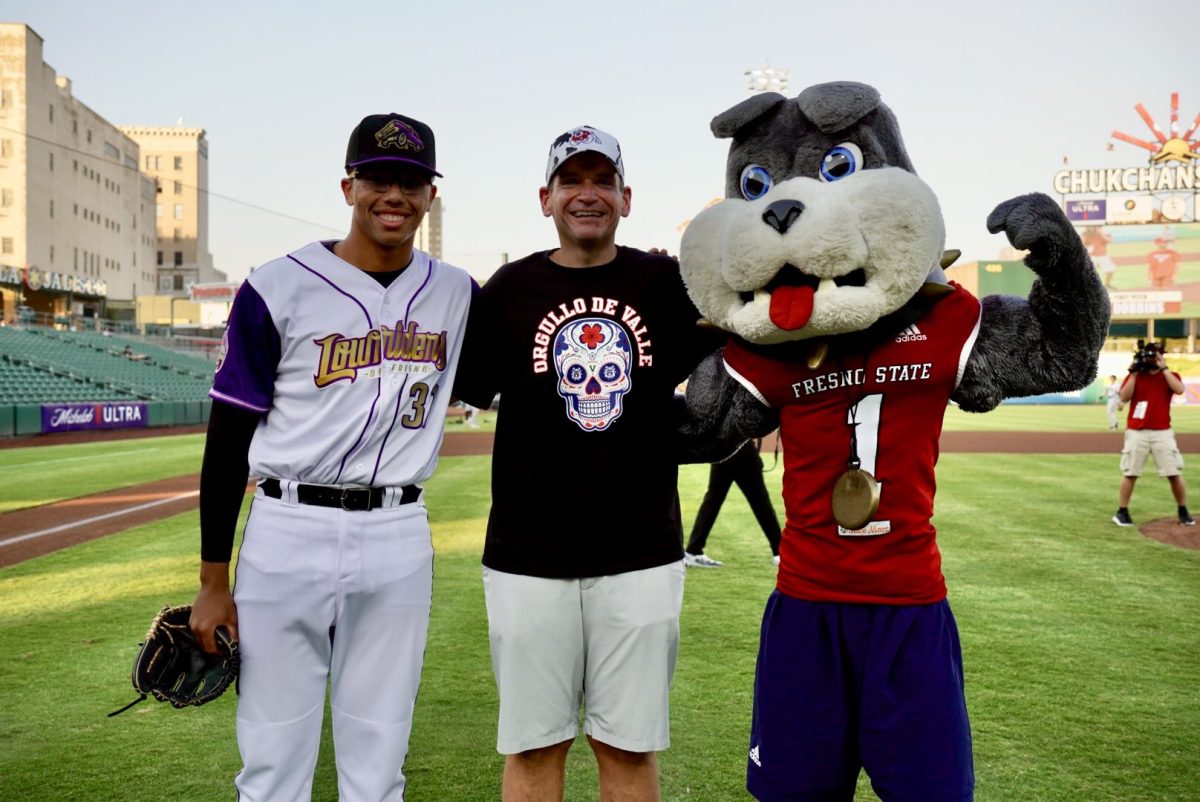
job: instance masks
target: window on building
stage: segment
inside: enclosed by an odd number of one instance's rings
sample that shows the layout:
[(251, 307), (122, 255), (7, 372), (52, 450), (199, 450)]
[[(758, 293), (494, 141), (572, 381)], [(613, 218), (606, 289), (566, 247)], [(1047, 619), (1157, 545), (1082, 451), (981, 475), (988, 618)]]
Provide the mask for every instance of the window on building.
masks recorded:
[(78, 270), (79, 266), (79, 249), (74, 247), (73, 264), (73, 269)]
[(89, 145), (92, 141), (92, 133), (91, 129), (88, 129), (86, 133), (86, 140)]
[(53, 263), (55, 259), (55, 246), (50, 244), (49, 251), (49, 262)]
[(2, 139), (0, 142), (0, 157), (7, 158), (11, 157), (12, 153), (12, 139)]
[(49, 217), (52, 218), (54, 217), (55, 208), (55, 204), (52, 198), (49, 202)]
[(174, 194), (178, 195), (182, 193), (183, 186), (181, 181), (174, 181)]
[(52, 103), (49, 107), (49, 122), (52, 123), (54, 122), (54, 107)]
[(7, 254), (13, 254), (13, 238), (9, 237), (3, 237), (0, 241), (0, 252)]
[(11, 102), (11, 95), (9, 89), (0, 89), (0, 108), (8, 108)]
[(78, 131), (78, 120), (73, 118), (72, 123), (72, 133), (77, 135)]
[(174, 219), (183, 219), (184, 215), (184, 204), (174, 204)]
[(6, 188), (0, 191), (0, 204), (4, 207), (9, 207), (13, 205), (13, 190), (9, 188)]
[(157, 255), (157, 265), (162, 266), (164, 262), (163, 261), (163, 252), (158, 250)]
[(74, 204), (73, 212), (75, 216), (78, 216), (79, 208), (77, 203)]
[(52, 172), (54, 169), (54, 153), (50, 151), (49, 156), (49, 168)]
[(183, 170), (183, 158), (177, 155), (174, 159), (174, 170)]
[(161, 218), (163, 215), (163, 208), (162, 204), (156, 204), (156, 218)]
[(183, 251), (174, 251), (174, 265), (178, 267), (183, 265)]
[(173, 289), (178, 290), (184, 290), (184, 275), (173, 275)]
[(73, 160), (73, 168), (74, 172), (78, 172), (79, 170), (79, 164), (78, 160)]
[(173, 239), (177, 242), (181, 240), (182, 233), (182, 229), (178, 227), (175, 227), (173, 233)]

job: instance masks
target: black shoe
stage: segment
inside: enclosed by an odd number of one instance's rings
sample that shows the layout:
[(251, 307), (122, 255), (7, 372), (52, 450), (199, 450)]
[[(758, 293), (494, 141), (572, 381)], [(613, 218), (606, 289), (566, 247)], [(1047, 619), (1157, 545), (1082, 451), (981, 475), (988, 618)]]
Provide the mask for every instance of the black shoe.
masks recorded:
[(1112, 518), (1112, 520), (1116, 525), (1125, 527), (1135, 525), (1127, 509), (1125, 508), (1120, 508)]
[(1196, 525), (1196, 521), (1192, 517), (1185, 506), (1180, 506), (1178, 512), (1178, 519), (1180, 524), (1184, 526), (1192, 526)]

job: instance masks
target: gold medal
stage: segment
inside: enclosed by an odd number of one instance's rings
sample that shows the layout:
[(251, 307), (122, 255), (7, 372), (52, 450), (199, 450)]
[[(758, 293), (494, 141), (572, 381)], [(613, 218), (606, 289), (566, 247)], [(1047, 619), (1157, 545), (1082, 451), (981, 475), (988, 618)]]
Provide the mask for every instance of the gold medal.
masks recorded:
[(878, 508), (880, 500), (880, 492), (878, 482), (870, 473), (857, 468), (850, 468), (836, 481), (832, 494), (832, 510), (835, 521), (846, 530), (858, 530), (871, 521)]

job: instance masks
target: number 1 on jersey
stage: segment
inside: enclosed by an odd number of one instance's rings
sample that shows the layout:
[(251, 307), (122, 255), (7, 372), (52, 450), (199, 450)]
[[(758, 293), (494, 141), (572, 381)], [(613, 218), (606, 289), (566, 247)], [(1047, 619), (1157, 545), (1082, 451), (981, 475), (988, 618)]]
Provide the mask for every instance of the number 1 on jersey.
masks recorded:
[(877, 393), (866, 396), (848, 410), (847, 424), (855, 427), (860, 465), (860, 469), (878, 478), (877, 472), (878, 442), (881, 408), (883, 393)]

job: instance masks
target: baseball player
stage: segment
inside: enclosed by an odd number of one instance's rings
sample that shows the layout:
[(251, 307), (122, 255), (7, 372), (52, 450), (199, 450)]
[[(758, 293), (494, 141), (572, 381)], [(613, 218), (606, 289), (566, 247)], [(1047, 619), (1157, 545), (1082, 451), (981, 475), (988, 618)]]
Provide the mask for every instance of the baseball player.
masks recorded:
[[(309, 799), (329, 683), (340, 800), (403, 800), (405, 760), (429, 619), (432, 581), (432, 546), (421, 486), (435, 466), (474, 283), (466, 273), (413, 248), (414, 234), (437, 192), (434, 135), (428, 125), (398, 114), (366, 116), (350, 136), (341, 189), (353, 211), (350, 233), (341, 241), (315, 242), (255, 270), (236, 295), (210, 396), (214, 399), (201, 476), (201, 584), (190, 625), (210, 651), (215, 627), (225, 626), (240, 640), (242, 661), (236, 731), (244, 767), (235, 780), (241, 801)], [(228, 564), (248, 472), (259, 478), (239, 557), (235, 590), (230, 594)]]
[(581, 697), (585, 709), (584, 730), (598, 762), (601, 798), (658, 798), (657, 751), (668, 747), (668, 692), (677, 652), (684, 573), (671, 407), (674, 388), (715, 344), (697, 334), (698, 313), (688, 297), (673, 259), (615, 245), (616, 226), (631, 208), (620, 148), (612, 135), (584, 125), (560, 136), (551, 146), (541, 200), (543, 214), (554, 219), (560, 247), (505, 265), (481, 289), (465, 356), (459, 395), (484, 408), (497, 390), (502, 394), (493, 453), (492, 504), (483, 558), (492, 659), (500, 696), (497, 750), (506, 755), (503, 799), (562, 799), (566, 755), (577, 734)]

